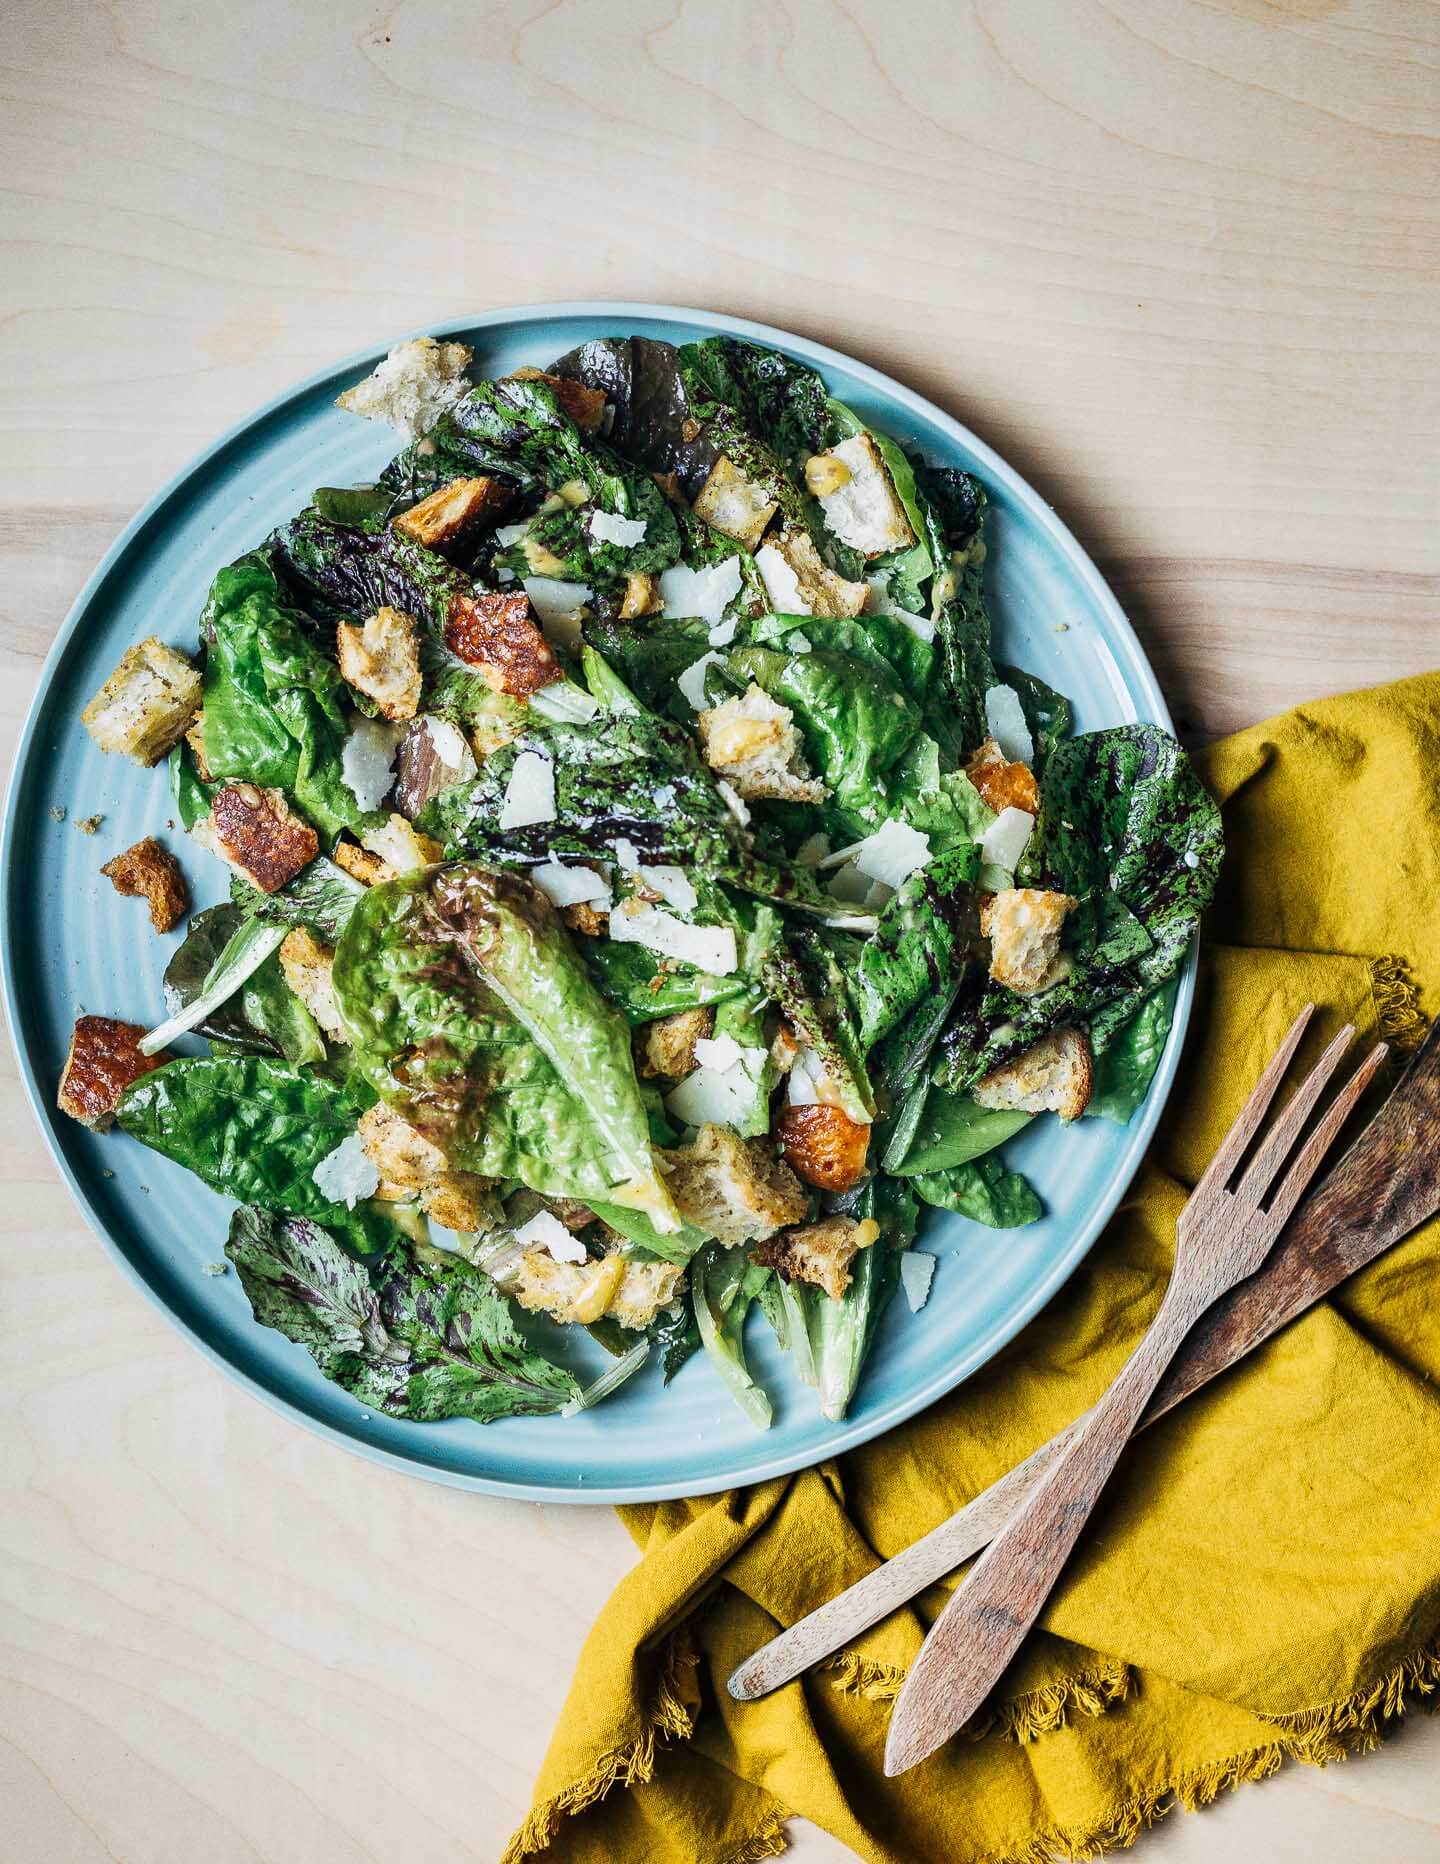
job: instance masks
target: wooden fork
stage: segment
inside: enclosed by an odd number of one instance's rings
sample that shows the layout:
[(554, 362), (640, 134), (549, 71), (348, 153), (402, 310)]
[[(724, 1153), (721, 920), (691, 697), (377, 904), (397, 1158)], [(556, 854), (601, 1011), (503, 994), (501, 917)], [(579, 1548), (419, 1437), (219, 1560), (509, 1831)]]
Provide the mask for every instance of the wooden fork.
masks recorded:
[(1200, 1316), (1227, 1291), (1258, 1270), (1353, 1106), (1362, 1082), (1354, 1079), (1315, 1126), (1282, 1179), (1281, 1171), (1355, 1031), (1342, 1029), (1294, 1094), (1243, 1170), (1239, 1170), (1314, 1009), (1310, 1004), (1297, 1017), (1179, 1216), (1175, 1263), (1165, 1297), (1147, 1335), (1105, 1394), (1067, 1435), (1065, 1447), (989, 1546), (933, 1626), (894, 1706), (885, 1753), (885, 1773), (894, 1777), (929, 1755), (976, 1713), (1036, 1620), (1165, 1369)]

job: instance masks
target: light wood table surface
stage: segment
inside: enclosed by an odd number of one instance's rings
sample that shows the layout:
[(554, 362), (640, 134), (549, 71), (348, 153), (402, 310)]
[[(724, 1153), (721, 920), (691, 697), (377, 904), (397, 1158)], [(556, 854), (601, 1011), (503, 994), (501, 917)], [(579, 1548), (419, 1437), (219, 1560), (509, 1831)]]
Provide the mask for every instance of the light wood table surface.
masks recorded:
[[(303, 373), (408, 326), (508, 303), (574, 298), (653, 299), (741, 312), (823, 339), (889, 369), (970, 423), (1046, 492), (1113, 578), (1189, 734), (1216, 734), (1308, 696), (1409, 673), (1440, 659), (1437, 619), (1437, 11), (1420, 0), (818, 0), (436, 5), (11, 0), (0, 16), (0, 369), (4, 438), (0, 555), (0, 721), (12, 743), (45, 649), (87, 572), (134, 509), (202, 444)], [(7, 1048), (0, 1107), (0, 1858), (8, 1864), (344, 1864), (378, 1858), (492, 1858), (519, 1817), (584, 1630), (633, 1551), (606, 1511), (499, 1503), (400, 1478), (334, 1451), (234, 1389), (164, 1324), (104, 1259), (62, 1190), (23, 1105)], [(1440, 1857), (1440, 1726), (1419, 1718), (1383, 1754), (1321, 1773), (1298, 1768), (1141, 1841), (1154, 1858), (1411, 1864)], [(793, 1857), (808, 1864), (848, 1855), (822, 1834), (796, 1830)]]

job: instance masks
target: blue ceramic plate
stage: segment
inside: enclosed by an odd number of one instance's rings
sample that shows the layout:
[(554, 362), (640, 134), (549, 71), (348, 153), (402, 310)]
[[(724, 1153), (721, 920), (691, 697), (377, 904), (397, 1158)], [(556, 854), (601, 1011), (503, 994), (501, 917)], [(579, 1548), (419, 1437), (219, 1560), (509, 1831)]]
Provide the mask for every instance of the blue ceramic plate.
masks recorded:
[[(185, 1172), (118, 1134), (94, 1136), (53, 1109), (72, 1019), (83, 1009), (152, 1024), (161, 1014), (161, 973), (179, 936), (155, 937), (140, 902), (119, 900), (98, 867), (147, 832), (165, 833), (171, 809), (163, 766), (152, 773), (96, 750), (78, 716), (127, 646), (152, 633), (190, 650), (211, 575), (304, 505), (315, 485), (366, 481), (394, 451), (387, 433), (336, 411), (333, 399), (384, 353), (374, 349), (340, 363), (259, 411), (189, 466), (135, 519), (95, 573), (56, 640), (20, 744), (3, 834), (4, 991), (27, 1088), (46, 1140), (94, 1229), (121, 1267), (203, 1351), (264, 1400), (351, 1450), (417, 1474), (471, 1488), (544, 1500), (613, 1501), (702, 1493), (787, 1472), (863, 1442), (921, 1410), (991, 1358), (1064, 1285), (1127, 1188), (1174, 1078), (1193, 991), (1193, 963), (1182, 979), (1174, 1024), (1149, 1098), (1126, 1129), (1097, 1118), (1066, 1132), (1039, 1120), (1008, 1151), (1043, 1196), (1045, 1219), (1023, 1230), (994, 1233), (952, 1214), (928, 1211), (920, 1243), (939, 1257), (930, 1303), (916, 1316), (898, 1296), (884, 1319), (848, 1419), (825, 1423), (756, 1314), (749, 1343), (757, 1371), (776, 1403), (772, 1429), (755, 1433), (698, 1355), (666, 1390), (652, 1366), (596, 1411), (569, 1418), (422, 1425), (375, 1416), (321, 1377), (301, 1349), (253, 1322), (236, 1276), (205, 1273), (221, 1257), (230, 1206)], [(781, 348), (810, 362), (865, 419), (931, 459), (973, 469), (990, 489), (987, 568), (1000, 657), (1030, 669), (1073, 698), (1078, 730), (1170, 717), (1134, 634), (1096, 569), (1044, 501), (977, 437), (912, 391), (828, 349), (744, 320), (643, 304), (578, 304), (493, 312), (465, 327), (436, 329), (474, 343), (478, 376), (546, 362), (590, 337), (636, 333), (682, 342), (721, 330)], [(198, 853), (185, 862), (209, 901), (225, 893), (217, 867)], [(104, 818), (95, 836), (77, 833), (74, 820), (97, 812)]]

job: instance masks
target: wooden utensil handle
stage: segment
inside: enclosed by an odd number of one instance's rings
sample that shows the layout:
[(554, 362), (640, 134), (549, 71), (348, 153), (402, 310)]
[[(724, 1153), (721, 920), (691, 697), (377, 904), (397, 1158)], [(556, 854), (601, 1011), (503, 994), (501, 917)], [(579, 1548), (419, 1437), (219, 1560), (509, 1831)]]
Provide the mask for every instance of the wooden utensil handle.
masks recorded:
[[(905, 1770), (938, 1744), (933, 1728), (961, 1726), (980, 1707), (1036, 1620), (1157, 1384), (1194, 1321), (1214, 1297), (1211, 1283), (1205, 1277), (1187, 1276), (1172, 1281), (1151, 1328), (1106, 1393), (1079, 1423), (1027, 1498), (1017, 1508), (943, 1612), (911, 1670), (886, 1743), (885, 1770), (891, 1775)], [(931, 1710), (931, 1694), (944, 1698), (947, 1708)]]

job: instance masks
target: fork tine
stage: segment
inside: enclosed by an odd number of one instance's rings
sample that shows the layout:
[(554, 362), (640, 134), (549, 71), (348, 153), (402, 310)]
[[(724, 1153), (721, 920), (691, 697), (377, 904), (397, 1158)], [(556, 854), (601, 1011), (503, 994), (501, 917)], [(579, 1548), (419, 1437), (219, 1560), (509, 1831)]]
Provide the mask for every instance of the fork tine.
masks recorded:
[(1347, 1024), (1329, 1044), (1311, 1071), (1300, 1084), (1260, 1146), (1235, 1187), (1236, 1194), (1258, 1206), (1279, 1172), (1329, 1080), (1354, 1037), (1354, 1026)]
[(1381, 1042), (1376, 1044), (1355, 1071), (1303, 1145), (1282, 1181), (1270, 1205), (1269, 1214), (1277, 1229), (1287, 1220), (1354, 1106), (1389, 1052), (1388, 1044)]
[(1196, 1187), (1194, 1195), (1222, 1188), (1238, 1162), (1275, 1095), (1286, 1069), (1315, 1009), (1313, 1001), (1302, 1008), (1241, 1109)]

